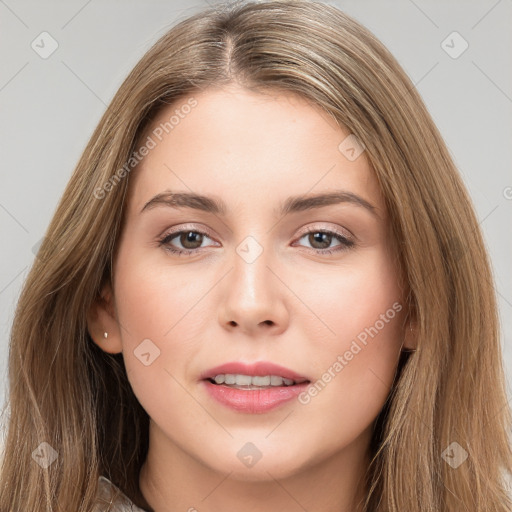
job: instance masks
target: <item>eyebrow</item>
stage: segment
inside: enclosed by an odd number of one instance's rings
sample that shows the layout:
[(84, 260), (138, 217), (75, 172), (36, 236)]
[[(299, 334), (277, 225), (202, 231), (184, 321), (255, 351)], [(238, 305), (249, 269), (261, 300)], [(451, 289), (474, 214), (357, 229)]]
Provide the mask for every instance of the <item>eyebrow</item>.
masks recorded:
[[(333, 192), (314, 194), (316, 195), (302, 195), (290, 197), (284, 201), (280, 207), (274, 213), (284, 216), (292, 213), (314, 209), (341, 203), (349, 203), (363, 208), (371, 212), (374, 216), (379, 217), (376, 207), (361, 197), (351, 192), (342, 190), (333, 191)], [(166, 191), (155, 196), (146, 203), (142, 209), (141, 213), (159, 206), (164, 206), (178, 208), (188, 208), (195, 209), (215, 214), (221, 216), (225, 216), (228, 211), (226, 204), (220, 199), (194, 193)]]

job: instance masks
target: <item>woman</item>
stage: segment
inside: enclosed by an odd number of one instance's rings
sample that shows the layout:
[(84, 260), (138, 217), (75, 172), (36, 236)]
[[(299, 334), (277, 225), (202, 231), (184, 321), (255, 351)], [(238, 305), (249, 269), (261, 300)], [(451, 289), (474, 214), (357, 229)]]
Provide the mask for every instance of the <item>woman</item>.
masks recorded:
[(503, 478), (512, 470), (512, 459), (507, 434), (510, 422), (501, 358), (496, 303), (488, 259), (471, 202), (440, 135), (413, 85), (390, 53), (361, 25), (331, 6), (307, 1), (270, 1), (213, 7), (178, 24), (151, 48), (125, 80), (91, 138), (68, 185), (19, 300), (12, 331), (10, 361), (10, 416), (0, 484), (0, 510), (201, 510), (411, 511), (511, 511)]

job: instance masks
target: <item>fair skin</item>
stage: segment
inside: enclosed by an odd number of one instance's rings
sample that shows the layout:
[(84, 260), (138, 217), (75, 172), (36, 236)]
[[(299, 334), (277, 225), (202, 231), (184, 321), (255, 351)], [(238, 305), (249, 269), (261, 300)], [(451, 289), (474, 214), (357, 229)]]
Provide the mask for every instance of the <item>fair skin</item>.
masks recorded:
[[(350, 131), (340, 129), (324, 112), (290, 93), (257, 94), (233, 85), (194, 93), (197, 105), (151, 150), (131, 176), (126, 215), (114, 264), (114, 285), (103, 289), (107, 304), (96, 303), (90, 313), (89, 332), (103, 351), (123, 353), (131, 387), (151, 419), (149, 454), (140, 474), (141, 491), (155, 512), (182, 510), (271, 512), (276, 511), (354, 512), (355, 502), (365, 496), (361, 482), (369, 462), (367, 453), (374, 421), (389, 395), (401, 348), (414, 348), (403, 306), (340, 370), (333, 373), (333, 363), (350, 349), (352, 342), (396, 303), (405, 304), (399, 282), (384, 199), (364, 153), (352, 162), (337, 148)], [(271, 361), (307, 377), (313, 385), (331, 367), (331, 380), (305, 404), (294, 399), (270, 411), (258, 414), (236, 411), (212, 399), (200, 378), (202, 371), (230, 361)], [(289, 196), (318, 194), (342, 189), (358, 196), (374, 206), (374, 211), (347, 201), (280, 215), (278, 209)], [(141, 212), (148, 201), (165, 191), (199, 193), (225, 202), (226, 215), (159, 203)], [(236, 250), (247, 236), (253, 236), (264, 251), (249, 264)], [(147, 338), (161, 353), (146, 367), (133, 352)], [(237, 453), (250, 441), (263, 456), (252, 468), (242, 463)], [(158, 244), (159, 239), (182, 228), (186, 234), (167, 238), (167, 246), (189, 251), (191, 256), (177, 256)], [(161, 111), (150, 129), (167, 120), (187, 98)], [(317, 231), (337, 231), (355, 244), (347, 248), (335, 234), (322, 240)], [(184, 236), (193, 230), (195, 239)]]

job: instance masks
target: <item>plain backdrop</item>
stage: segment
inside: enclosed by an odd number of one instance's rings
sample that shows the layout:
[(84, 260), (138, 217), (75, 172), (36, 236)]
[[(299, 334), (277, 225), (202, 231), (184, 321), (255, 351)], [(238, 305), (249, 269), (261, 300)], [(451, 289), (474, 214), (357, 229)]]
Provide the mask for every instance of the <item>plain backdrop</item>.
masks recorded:
[[(0, 0), (0, 150), (0, 228), (1, 238), (0, 293), (0, 401), (4, 405), (7, 389), (7, 366), (9, 334), (16, 302), (23, 282), (34, 260), (34, 254), (81, 153), (106, 107), (130, 70), (155, 41), (174, 24), (205, 7), (207, 3), (170, 0), (129, 1), (81, 0), (53, 1)], [(512, 374), (512, 284), (511, 280), (512, 226), (512, 50), (512, 0), (447, 1), (417, 0), (356, 0), (327, 2), (339, 7), (371, 30), (393, 53), (416, 85), (444, 138), (472, 197), (491, 257), (497, 287), (503, 335), (502, 340), (507, 383)]]

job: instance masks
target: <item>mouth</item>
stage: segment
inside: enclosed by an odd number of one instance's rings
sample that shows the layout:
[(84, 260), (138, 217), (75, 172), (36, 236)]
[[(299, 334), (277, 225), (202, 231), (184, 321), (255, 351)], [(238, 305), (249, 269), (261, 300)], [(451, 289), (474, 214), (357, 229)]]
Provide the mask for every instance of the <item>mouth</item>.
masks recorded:
[(235, 362), (222, 365), (211, 369), (201, 375), (201, 380), (204, 384), (209, 395), (219, 403), (238, 412), (251, 413), (264, 413), (288, 402), (294, 398), (310, 384), (310, 379), (281, 366), (266, 362), (260, 362), (249, 364)]
[(203, 372), (200, 377), (203, 380), (207, 380), (216, 385), (222, 385), (232, 387), (238, 387), (244, 389), (252, 388), (256, 389), (278, 387), (286, 387), (305, 383), (311, 381), (305, 376), (301, 375), (290, 369), (270, 362), (262, 361), (251, 363), (246, 363), (234, 361), (220, 365)]
[(291, 379), (278, 375), (270, 375), (260, 376), (240, 374), (219, 374), (212, 378), (206, 379), (213, 384), (218, 385), (222, 385), (236, 389), (248, 390), (263, 389), (281, 387), (287, 387), (310, 382), (306, 379), (300, 378), (297, 380)]

